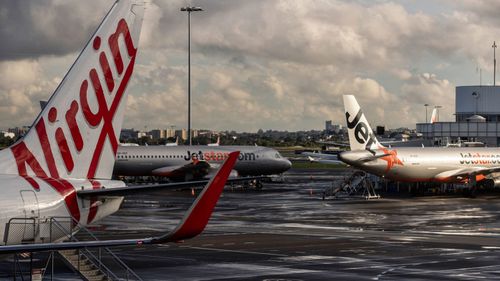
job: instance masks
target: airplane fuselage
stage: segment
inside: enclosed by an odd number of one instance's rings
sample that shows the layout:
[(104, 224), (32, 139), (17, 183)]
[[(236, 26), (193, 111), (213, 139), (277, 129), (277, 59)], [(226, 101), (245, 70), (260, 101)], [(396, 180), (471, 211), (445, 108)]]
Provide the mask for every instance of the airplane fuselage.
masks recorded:
[[(126, 186), (123, 182), (110, 180), (91, 181), (80, 179), (53, 179), (47, 178), (41, 179), (35, 178), (39, 184), (39, 188), (35, 189), (24, 177), (15, 175), (0, 175), (0, 182), (2, 182), (2, 193), (0, 200), (0, 245), (9, 244), (20, 244), (27, 241), (42, 242), (50, 242), (61, 238), (62, 231), (54, 231), (57, 227), (52, 219), (56, 219), (59, 223), (65, 222), (68, 227), (72, 225), (71, 216), (83, 226), (99, 220), (117, 211), (124, 197), (109, 197), (98, 200), (92, 199), (88, 200), (80, 198), (76, 195), (76, 191), (92, 189), (102, 186), (109, 188)], [(64, 189), (56, 188), (54, 182), (64, 183)], [(6, 233), (8, 223), (11, 222), (7, 236)]]
[(491, 168), (500, 166), (500, 149), (496, 148), (486, 148), (482, 147), (474, 148), (460, 148), (406, 147), (395, 149), (381, 149), (369, 151), (368, 150), (348, 151), (341, 153), (339, 158), (346, 163), (367, 172), (393, 180), (409, 182), (463, 182), (468, 178), (464, 177), (455, 177), (451, 176), (461, 169), (473, 169), (477, 167)]
[(238, 174), (244, 176), (251, 176), (270, 175), (283, 173), (291, 167), (290, 161), (282, 156), (275, 149), (256, 146), (119, 146), (113, 174), (123, 176), (146, 176), (155, 175), (153, 171), (165, 167), (186, 165), (193, 162), (200, 161), (204, 161), (212, 165), (220, 165), (227, 157), (230, 152), (235, 151), (240, 151), (240, 155), (234, 167)]

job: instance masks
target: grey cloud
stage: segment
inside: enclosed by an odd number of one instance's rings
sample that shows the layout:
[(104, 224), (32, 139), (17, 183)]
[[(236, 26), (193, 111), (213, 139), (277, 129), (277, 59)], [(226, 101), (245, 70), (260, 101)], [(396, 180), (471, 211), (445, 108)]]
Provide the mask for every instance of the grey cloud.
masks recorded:
[(0, 10), (0, 38), (4, 38), (0, 47), (0, 60), (35, 58), (45, 55), (63, 55), (80, 50), (105, 13), (107, 8), (111, 7), (113, 1), (93, 1), (92, 6), (86, 1), (70, 0), (66, 1), (44, 0), (37, 1), (19, 0), (7, 0), (2, 2)]
[[(337, 123), (344, 123), (342, 94), (356, 94), (373, 123), (394, 126), (414, 126), (415, 121), (420, 121), (423, 103), (443, 104), (453, 99), (453, 78), (437, 71), (436, 64), (453, 67), (453, 60), (478, 60), (486, 67), (490, 56), (489, 37), (499, 31), (482, 1), (474, 8), (470, 2), (449, 2), (450, 10), (442, 14), (427, 14), (423, 12), (410, 12), (403, 2), (375, 1), (307, 1), (223, 0), (219, 1), (193, 1), (192, 4), (202, 6), (206, 11), (192, 14), (193, 104), (193, 126), (199, 128), (250, 130), (271, 128), (300, 129), (321, 128), (325, 119), (332, 119)], [(165, 127), (171, 124), (182, 126), (186, 123), (186, 79), (187, 15), (178, 10), (187, 4), (185, 0), (153, 0), (146, 12), (144, 31), (136, 69), (131, 84), (125, 126), (139, 128)], [(0, 9), (0, 35), (10, 40), (0, 47), (0, 60), (30, 58), (36, 61), (39, 55), (60, 55), (79, 51), (113, 1), (32, 1), (6, 1)], [(34, 85), (50, 93), (49, 85), (40, 86), (43, 79), (52, 81), (53, 76), (37, 74), (38, 78), (30, 82), (24, 81), (15, 87), (0, 89), (0, 100), (14, 90), (22, 94)], [(24, 102), (11, 95), (6, 100), (19, 111), (18, 103)], [(486, 43), (484, 51), (477, 47)], [(8, 117), (0, 109), (0, 117)]]

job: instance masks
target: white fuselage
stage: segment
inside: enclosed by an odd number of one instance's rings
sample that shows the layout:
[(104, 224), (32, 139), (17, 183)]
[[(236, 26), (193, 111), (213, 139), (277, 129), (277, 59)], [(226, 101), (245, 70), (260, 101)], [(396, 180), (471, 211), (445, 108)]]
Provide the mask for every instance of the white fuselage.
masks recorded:
[(398, 181), (417, 182), (424, 182), (428, 181), (437, 182), (462, 182), (467, 178), (463, 178), (450, 177), (452, 171), (456, 171), (460, 169), (491, 168), (500, 166), (500, 149), (496, 148), (473, 147), (469, 148), (462, 148), (404, 147), (405, 148), (375, 150), (377, 156), (391, 152), (391, 156), (383, 157), (369, 161), (363, 161), (374, 154), (366, 150), (347, 151), (340, 154), (339, 158), (346, 163), (353, 166), (374, 174)]
[[(117, 211), (124, 197), (110, 197), (98, 200), (79, 198), (76, 194), (76, 190), (84, 190), (93, 189), (96, 184), (86, 180), (66, 180), (67, 190), (58, 190), (44, 181), (38, 179), (39, 189), (33, 188), (24, 177), (13, 175), (0, 175), (1, 191), (0, 206), (0, 245), (9, 244), (19, 244), (26, 240), (33, 240), (37, 242), (47, 242), (56, 240), (62, 237), (54, 237), (55, 231), (52, 231), (53, 236), (51, 237), (50, 228), (51, 222), (53, 230), (57, 227), (53, 223), (54, 219), (60, 222), (64, 221), (69, 222), (71, 217), (77, 219), (82, 226), (99, 220)], [(120, 187), (126, 186), (122, 181), (103, 180), (98, 182), (107, 188)], [(10, 231), (6, 234), (6, 230), (9, 225)]]
[(162, 146), (119, 146), (113, 174), (117, 176), (148, 176), (155, 175), (154, 171), (163, 167), (181, 166), (186, 165), (196, 160), (204, 161), (210, 164), (221, 165), (231, 151), (240, 151), (240, 155), (234, 167), (238, 174), (244, 176), (255, 176), (281, 174), (291, 168), (291, 162), (280, 154), (277, 150), (270, 148), (257, 146)]

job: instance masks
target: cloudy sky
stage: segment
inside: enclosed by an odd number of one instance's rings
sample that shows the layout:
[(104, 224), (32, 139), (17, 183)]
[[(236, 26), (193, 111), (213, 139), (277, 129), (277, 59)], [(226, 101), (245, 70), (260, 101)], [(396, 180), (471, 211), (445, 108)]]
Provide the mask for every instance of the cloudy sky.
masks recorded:
[[(482, 84), (493, 84), (493, 40), (500, 40), (500, 1), (464, 0), (341, 1), (323, 0), (148, 0), (136, 69), (130, 87), (124, 127), (140, 129), (166, 128), (170, 126), (187, 127), (187, 15), (178, 9), (188, 4), (204, 7), (204, 11), (192, 15), (192, 127), (222, 130), (255, 131), (261, 128), (293, 131), (323, 128), (325, 119), (344, 124), (342, 94), (355, 94), (372, 124), (384, 124), (391, 128), (404, 126), (412, 128), (425, 117), (425, 104), (442, 105), (441, 120), (453, 120), (455, 86), (478, 84), (480, 79), (478, 69), (482, 69)], [(38, 100), (48, 99), (114, 0), (6, 0), (0, 3), (0, 93), (0, 129), (30, 124), (39, 112)]]

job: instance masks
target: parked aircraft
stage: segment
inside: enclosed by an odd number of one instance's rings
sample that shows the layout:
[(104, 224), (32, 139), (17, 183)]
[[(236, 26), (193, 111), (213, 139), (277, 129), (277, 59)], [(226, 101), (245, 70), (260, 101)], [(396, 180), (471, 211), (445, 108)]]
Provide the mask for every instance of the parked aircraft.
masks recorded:
[(414, 147), (388, 148), (379, 143), (354, 96), (350, 95), (343, 96), (351, 151), (342, 152), (338, 158), (348, 164), (360, 169), (379, 176), (398, 181), (413, 182), (469, 183), (470, 187), (476, 187), (477, 183), (492, 187), (500, 182), (493, 174), (500, 171), (500, 149), (496, 148), (474, 147), (449, 148), (437, 147)]
[(315, 152), (303, 152), (300, 154), (307, 156), (308, 160), (312, 163), (333, 164), (343, 164), (343, 162), (339, 160), (338, 159), (338, 154), (334, 154), (324, 153), (313, 151)]
[(161, 176), (166, 177), (172, 180), (181, 181), (196, 179), (201, 179), (208, 175), (212, 174), (213, 169), (218, 167), (227, 157), (231, 151), (240, 151), (240, 155), (234, 167), (234, 169), (239, 176), (256, 176), (280, 174), (288, 170), (291, 166), (291, 162), (287, 159), (281, 156), (279, 152), (274, 149), (260, 146), (210, 146), (198, 145), (196, 146), (176, 146), (172, 147), (160, 146), (129, 146), (125, 147), (119, 146), (113, 174), (117, 176)]
[(0, 199), (0, 237), (4, 238), (0, 245), (0, 253), (23, 252), (123, 245), (132, 245), (171, 242), (191, 238), (203, 231), (207, 222), (238, 156), (238, 152), (230, 153), (218, 173), (202, 192), (179, 225), (174, 231), (158, 237), (135, 239), (56, 243), (66, 235), (60, 231), (52, 231), (57, 219), (62, 217), (71, 218), (69, 227), (72, 232), (76, 224), (85, 225), (95, 222), (117, 211), (125, 194), (176, 187), (180, 184), (171, 184), (147, 186), (125, 186), (124, 182), (111, 179), (115, 156), (118, 148), (117, 136), (120, 132), (126, 104), (126, 87), (133, 73), (145, 5), (143, 1), (123, 0), (115, 3), (64, 78), (25, 136), (10, 147), (0, 151), (0, 188), (2, 192)]

